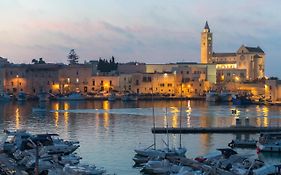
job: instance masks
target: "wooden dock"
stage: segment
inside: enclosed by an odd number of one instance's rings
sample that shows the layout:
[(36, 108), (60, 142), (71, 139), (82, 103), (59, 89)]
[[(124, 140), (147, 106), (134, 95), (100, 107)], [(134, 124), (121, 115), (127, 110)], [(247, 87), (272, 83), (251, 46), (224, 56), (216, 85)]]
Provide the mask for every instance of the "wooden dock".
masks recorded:
[(210, 133), (222, 133), (220, 134), (227, 133), (251, 133), (270, 132), (277, 132), (281, 131), (281, 127), (265, 127), (245, 126), (231, 126), (229, 127), (194, 127), (186, 128), (188, 127), (180, 128), (166, 128), (160, 127), (152, 128), (152, 133), (161, 134), (169, 133), (176, 134), (181, 134), (179, 133), (186, 134), (191, 134)]

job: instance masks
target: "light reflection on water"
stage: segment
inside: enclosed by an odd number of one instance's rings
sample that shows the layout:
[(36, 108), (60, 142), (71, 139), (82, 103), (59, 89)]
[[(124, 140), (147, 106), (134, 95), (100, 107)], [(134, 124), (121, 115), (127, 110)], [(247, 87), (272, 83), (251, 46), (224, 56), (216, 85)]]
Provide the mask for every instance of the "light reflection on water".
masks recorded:
[[(236, 107), (229, 104), (218, 105), (201, 101), (183, 101), (181, 110), (179, 101), (155, 101), (154, 105), (150, 101), (127, 103), (117, 102), (111, 103), (107, 101), (96, 101), (92, 102), (52, 102), (47, 104), (48, 109), (54, 111), (43, 114), (31, 114), (32, 108), (39, 105), (34, 102), (27, 102), (22, 104), (16, 103), (0, 103), (0, 129), (26, 129), (32, 132), (37, 133), (47, 132), (60, 134), (63, 139), (80, 140), (81, 148), (77, 151), (83, 157), (83, 161), (89, 163), (94, 163), (98, 166), (104, 166), (110, 173), (125, 174), (138, 174), (139, 170), (132, 168), (133, 163), (132, 158), (134, 154), (133, 149), (140, 145), (144, 147), (149, 146), (153, 143), (153, 137), (151, 133), (152, 121), (152, 106), (155, 106), (156, 126), (161, 127), (179, 127), (180, 123), (179, 115), (182, 114), (181, 122), (184, 127), (191, 127), (228, 126), (234, 124), (236, 115), (231, 114), (231, 109), (235, 108), (240, 111), (240, 116), (242, 119), (248, 117), (251, 125), (262, 126), (278, 126), (281, 122), (280, 116), (281, 112), (281, 107), (275, 106), (258, 106), (254, 105), (245, 107)], [(189, 135), (182, 135), (182, 145), (188, 149), (187, 156), (193, 157), (211, 152), (220, 147), (226, 147), (228, 143), (237, 136), (230, 134), (191, 134)], [(169, 134), (169, 144), (174, 147), (179, 147), (179, 135)], [(158, 148), (164, 146), (163, 140), (167, 143), (167, 135), (161, 134), (156, 136)], [(263, 159), (268, 161), (268, 157), (259, 155)], [(243, 137), (256, 137), (256, 135), (240, 136)], [(248, 154), (249, 150), (238, 150)], [(255, 154), (255, 150), (252, 150), (251, 153)], [(269, 161), (275, 161), (271, 157)]]

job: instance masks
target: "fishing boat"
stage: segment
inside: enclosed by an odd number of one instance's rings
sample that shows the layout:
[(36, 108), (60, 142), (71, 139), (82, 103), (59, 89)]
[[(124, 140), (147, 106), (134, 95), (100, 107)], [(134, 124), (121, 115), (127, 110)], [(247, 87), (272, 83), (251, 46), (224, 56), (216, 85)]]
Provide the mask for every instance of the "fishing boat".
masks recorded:
[(261, 133), (257, 143), (256, 145), (257, 147), (257, 151), (260, 152), (281, 152), (281, 132), (270, 132), (268, 133)]

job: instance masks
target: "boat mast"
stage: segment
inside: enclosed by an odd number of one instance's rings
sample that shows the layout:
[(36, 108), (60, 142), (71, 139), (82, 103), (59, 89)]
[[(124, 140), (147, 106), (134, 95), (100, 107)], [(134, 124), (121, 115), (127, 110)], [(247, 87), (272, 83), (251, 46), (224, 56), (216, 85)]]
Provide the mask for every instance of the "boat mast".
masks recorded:
[[(153, 128), (155, 131), (155, 126), (156, 128), (155, 123), (155, 116), (154, 112), (155, 114), (154, 107), (154, 101), (153, 88), (153, 84), (152, 87), (152, 108), (153, 122)], [(154, 140), (154, 145), (153, 143), (154, 146), (155, 151), (156, 149), (156, 135), (154, 131), (153, 136)]]
[(167, 109), (167, 105), (166, 108), (166, 112), (165, 110), (166, 114), (165, 113), (166, 117), (166, 127), (167, 141), (167, 146), (169, 149), (169, 138), (168, 125), (168, 120)]
[(182, 134), (181, 127), (182, 123), (181, 119), (182, 115), (182, 83), (181, 81), (181, 85), (180, 100), (180, 123), (179, 121), (180, 125), (180, 137), (179, 135), (180, 148), (182, 148)]

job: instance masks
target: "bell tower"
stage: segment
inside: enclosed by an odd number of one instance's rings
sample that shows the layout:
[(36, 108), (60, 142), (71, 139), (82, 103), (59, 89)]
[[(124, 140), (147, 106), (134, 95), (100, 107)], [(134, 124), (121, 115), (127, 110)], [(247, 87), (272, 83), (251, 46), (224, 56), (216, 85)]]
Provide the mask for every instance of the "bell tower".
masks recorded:
[(212, 38), (213, 40), (212, 36), (212, 32), (211, 34), (210, 29), (207, 21), (206, 20), (205, 26), (202, 32), (201, 33), (201, 63), (211, 63), (212, 59)]

